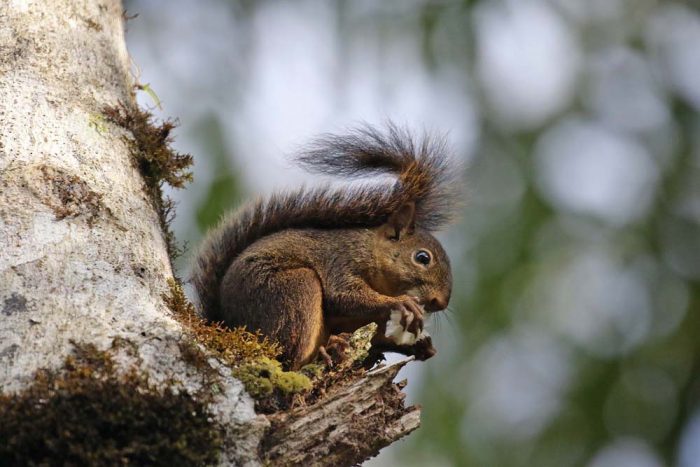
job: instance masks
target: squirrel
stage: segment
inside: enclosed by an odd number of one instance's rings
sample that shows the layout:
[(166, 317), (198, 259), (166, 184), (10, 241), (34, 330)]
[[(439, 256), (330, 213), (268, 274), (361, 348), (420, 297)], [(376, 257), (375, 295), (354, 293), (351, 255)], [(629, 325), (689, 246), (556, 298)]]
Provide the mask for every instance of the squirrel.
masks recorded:
[[(295, 160), (309, 171), (353, 179), (382, 174), (396, 177), (391, 185), (366, 182), (341, 188), (326, 186), (274, 194), (267, 199), (259, 199), (224, 217), (216, 228), (207, 234), (196, 256), (192, 277), (201, 313), (210, 321), (261, 332), (281, 345), (283, 361), (288, 368), (297, 369), (316, 358), (319, 353), (328, 358), (325, 347), (336, 335), (353, 331), (372, 322), (378, 323), (378, 330), (372, 341), (372, 350), (400, 352), (424, 360), (436, 353), (429, 336), (423, 334), (424, 313), (444, 310), (450, 301), (452, 278), (449, 259), (442, 246), (432, 233), (451, 220), (459, 194), (459, 170), (445, 151), (444, 141), (426, 136), (417, 141), (406, 130), (390, 123), (384, 132), (365, 125), (343, 136), (325, 135), (306, 147)], [(397, 318), (403, 329), (418, 338), (411, 345), (386, 334), (393, 318)]]

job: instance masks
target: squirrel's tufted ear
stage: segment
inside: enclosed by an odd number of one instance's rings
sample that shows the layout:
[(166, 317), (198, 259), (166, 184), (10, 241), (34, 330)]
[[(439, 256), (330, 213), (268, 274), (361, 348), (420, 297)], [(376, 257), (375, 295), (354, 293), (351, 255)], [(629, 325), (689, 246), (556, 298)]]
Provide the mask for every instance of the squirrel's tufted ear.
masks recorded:
[(405, 235), (409, 235), (413, 233), (415, 229), (415, 202), (410, 202), (402, 205), (394, 212), (390, 215), (386, 223), (381, 230), (386, 237), (393, 240), (398, 240)]

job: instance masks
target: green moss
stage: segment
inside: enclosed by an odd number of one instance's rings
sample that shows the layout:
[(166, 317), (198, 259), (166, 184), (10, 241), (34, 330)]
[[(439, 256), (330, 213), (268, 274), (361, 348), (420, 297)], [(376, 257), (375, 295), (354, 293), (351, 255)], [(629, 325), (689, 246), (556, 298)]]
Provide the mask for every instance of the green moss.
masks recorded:
[(234, 376), (240, 380), (244, 385), (248, 393), (255, 398), (260, 398), (270, 396), (274, 391), (274, 385), (271, 379), (272, 374), (278, 369), (273, 363), (275, 361), (268, 359), (262, 359), (255, 363), (249, 363), (233, 371)]
[(222, 446), (221, 430), (213, 423), (205, 405), (183, 391), (176, 392), (168, 388), (160, 389), (150, 384), (146, 376), (135, 367), (117, 374), (111, 352), (99, 351), (92, 345), (76, 345), (74, 356), (67, 358), (59, 371), (39, 371), (31, 385), (18, 393), (0, 395), (0, 465), (201, 465), (215, 463)]
[(152, 114), (135, 106), (127, 106), (122, 104), (116, 107), (107, 107), (102, 110), (106, 119), (126, 129), (132, 135), (127, 140), (131, 148), (132, 159), (142, 175), (145, 182), (147, 191), (158, 214), (171, 260), (181, 254), (181, 250), (176, 244), (170, 225), (174, 216), (174, 205), (171, 199), (163, 195), (162, 185), (166, 183), (175, 188), (182, 188), (192, 180), (192, 174), (190, 170), (193, 160), (191, 155), (179, 153), (171, 147), (172, 139), (171, 132), (176, 126), (176, 121), (168, 120), (155, 124)]
[[(330, 387), (352, 381), (363, 372), (372, 338), (378, 326), (373, 323), (359, 329), (355, 333), (338, 336), (346, 341), (346, 346), (337, 362), (330, 368), (319, 362), (307, 364), (299, 371), (284, 371), (281, 363), (275, 359), (281, 354), (280, 346), (258, 333), (252, 333), (242, 328), (230, 329), (219, 323), (209, 323), (198, 315), (193, 305), (188, 301), (180, 284), (173, 279), (169, 281), (169, 292), (162, 297), (178, 319), (190, 332), (193, 341), (181, 343), (180, 349), (184, 360), (196, 367), (205, 375), (211, 369), (206, 360), (210, 354), (231, 368), (234, 376), (243, 383), (247, 391), (256, 401), (256, 411), (264, 413), (272, 413), (289, 408), (298, 403), (304, 404), (313, 403), (325, 394)], [(197, 344), (207, 350), (205, 355)], [(216, 386), (212, 380), (207, 386)]]
[(312, 379), (320, 378), (323, 374), (324, 370), (327, 369), (325, 365), (318, 363), (311, 363), (303, 366), (300, 370), (301, 373)]
[(272, 377), (273, 384), (284, 394), (293, 394), (303, 392), (311, 389), (311, 381), (307, 376), (299, 372), (289, 371), (283, 371)]
[[(279, 345), (258, 333), (252, 333), (242, 328), (230, 329), (220, 323), (209, 323), (196, 313), (195, 308), (185, 295), (181, 286), (174, 278), (168, 282), (169, 292), (162, 297), (177, 318), (190, 333), (192, 341), (180, 343), (180, 350), (184, 360), (196, 368), (206, 376), (212, 370), (207, 362), (208, 355), (214, 356), (231, 369), (235, 377), (243, 382), (248, 393), (256, 399), (256, 407), (259, 412), (271, 413), (291, 406), (293, 396), (310, 390), (312, 386), (309, 376), (301, 372), (283, 371), (281, 363), (275, 359), (282, 353)], [(199, 345), (208, 353), (203, 354)]]
[(233, 375), (244, 384), (248, 393), (255, 398), (267, 397), (274, 395), (277, 391), (280, 396), (286, 396), (310, 390), (312, 386), (309, 377), (299, 372), (283, 371), (281, 363), (279, 361), (264, 357), (255, 361), (243, 365), (233, 370)]

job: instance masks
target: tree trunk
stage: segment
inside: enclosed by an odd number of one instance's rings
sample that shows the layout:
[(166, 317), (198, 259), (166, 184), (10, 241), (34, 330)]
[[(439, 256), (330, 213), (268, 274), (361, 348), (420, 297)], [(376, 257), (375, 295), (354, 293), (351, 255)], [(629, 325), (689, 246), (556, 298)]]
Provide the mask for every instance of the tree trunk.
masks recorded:
[[(183, 342), (191, 338), (163, 301), (172, 272), (160, 216), (138, 167), (134, 164), (129, 131), (105, 119), (105, 107), (135, 108), (132, 77), (123, 34), (123, 12), (120, 0), (0, 0), (0, 231), (0, 391), (7, 399), (40, 382), (53, 397), (67, 389), (72, 378), (85, 376), (110, 382), (100, 390), (125, 383), (124, 376), (135, 368), (148, 382), (134, 376), (127, 385), (138, 397), (153, 390), (159, 401), (184, 394), (196, 399), (210, 382), (210, 370), (217, 374), (215, 395), (204, 402), (206, 423), (214, 424), (221, 435), (216, 458), (222, 464), (256, 464), (273, 452), (285, 463), (294, 463), (294, 449), (311, 449), (307, 444), (286, 443), (299, 433), (290, 432), (278, 437), (284, 420), (305, 415), (276, 414), (272, 424), (267, 417), (255, 414), (253, 401), (227, 368), (211, 357), (205, 361), (208, 371), (194, 369), (182, 355)], [(366, 399), (358, 413), (388, 421), (379, 443), (357, 444), (350, 455), (333, 457), (333, 463), (358, 462), (417, 427), (417, 408), (403, 408), (402, 397), (391, 381), (396, 372), (390, 368), (383, 378), (366, 377), (352, 387), (359, 399)], [(69, 358), (78, 347), (92, 367), (82, 367)], [(357, 414), (341, 412), (335, 423), (349, 423)], [(346, 442), (353, 445), (358, 430), (342, 432)], [(311, 443), (317, 449), (329, 441), (323, 436)], [(0, 407), (0, 424), (8, 422), (7, 413)], [(70, 379), (56, 376), (67, 368), (72, 371)], [(25, 394), (31, 408), (36, 405), (31, 392)], [(94, 361), (109, 349), (109, 360)], [(327, 410), (327, 402), (319, 401), (317, 410)], [(51, 421), (62, 432), (61, 417)], [(113, 364), (120, 379), (109, 376)], [(313, 415), (315, 407), (306, 407), (306, 416)], [(327, 463), (322, 456), (313, 458), (315, 463)], [(12, 411), (22, 406), (14, 399)], [(94, 356), (84, 353), (92, 347)]]

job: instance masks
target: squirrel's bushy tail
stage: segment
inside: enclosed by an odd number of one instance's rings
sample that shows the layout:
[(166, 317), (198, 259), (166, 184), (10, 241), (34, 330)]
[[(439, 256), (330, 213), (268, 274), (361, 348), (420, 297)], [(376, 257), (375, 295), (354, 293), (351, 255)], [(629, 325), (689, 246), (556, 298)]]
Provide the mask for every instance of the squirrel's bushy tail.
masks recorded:
[(389, 122), (384, 133), (367, 125), (358, 128), (344, 136), (328, 135), (319, 138), (297, 157), (297, 161), (309, 171), (344, 177), (362, 177), (385, 173), (398, 175), (398, 180), (393, 189), (394, 206), (411, 201), (416, 203), (416, 226), (431, 231), (439, 229), (451, 219), (455, 211), (455, 204), (459, 199), (462, 173), (459, 166), (447, 151), (444, 139), (425, 135), (417, 140), (406, 130)]
[(192, 273), (192, 279), (200, 300), (200, 307), (207, 318), (216, 321), (221, 319), (218, 300), (220, 284), (228, 268), (243, 250), (260, 238), (282, 230), (294, 228), (358, 228), (379, 226), (404, 203), (413, 202), (416, 208), (416, 227), (435, 232), (452, 218), (459, 197), (461, 170), (446, 152), (443, 141), (425, 136), (418, 142), (405, 131), (390, 123), (384, 133), (365, 125), (344, 136), (323, 136), (306, 148), (297, 158), (298, 162), (311, 171), (349, 178), (368, 176), (385, 173), (397, 175), (394, 185), (367, 184), (339, 189), (324, 187), (277, 194), (266, 200), (258, 200), (225, 217), (216, 228), (208, 233), (197, 256)]

